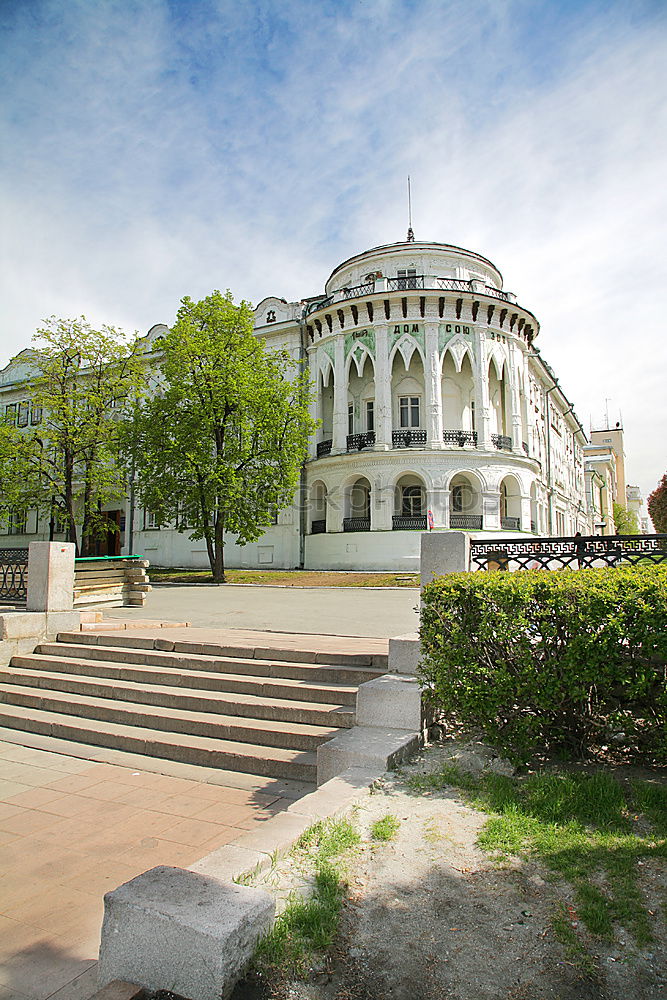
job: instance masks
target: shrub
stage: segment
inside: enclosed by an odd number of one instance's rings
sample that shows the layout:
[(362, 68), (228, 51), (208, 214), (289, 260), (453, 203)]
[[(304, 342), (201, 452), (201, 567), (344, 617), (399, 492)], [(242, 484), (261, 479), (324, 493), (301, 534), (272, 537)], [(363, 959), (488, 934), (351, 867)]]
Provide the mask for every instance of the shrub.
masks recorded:
[(514, 759), (525, 761), (539, 750), (579, 756), (612, 740), (641, 750), (656, 759), (667, 760), (667, 565), (552, 572), (484, 573), (453, 574), (436, 579), (424, 589), (421, 619), (422, 664), (419, 672), (428, 697), (445, 722), (481, 728), (487, 740)]

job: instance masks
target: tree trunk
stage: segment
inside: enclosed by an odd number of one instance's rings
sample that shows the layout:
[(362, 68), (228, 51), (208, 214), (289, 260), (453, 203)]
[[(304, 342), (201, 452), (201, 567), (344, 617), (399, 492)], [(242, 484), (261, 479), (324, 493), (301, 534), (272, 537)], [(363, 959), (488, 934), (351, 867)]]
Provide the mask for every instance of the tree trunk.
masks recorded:
[(75, 520), (73, 492), (73, 464), (69, 455), (65, 455), (65, 468), (64, 497), (66, 510), (68, 519), (67, 536), (67, 541), (75, 544), (75, 555), (80, 556)]
[(214, 559), (213, 578), (215, 583), (222, 583), (226, 582), (225, 578), (224, 557), (224, 525), (225, 521), (224, 514), (219, 512), (216, 517), (215, 526), (214, 555)]

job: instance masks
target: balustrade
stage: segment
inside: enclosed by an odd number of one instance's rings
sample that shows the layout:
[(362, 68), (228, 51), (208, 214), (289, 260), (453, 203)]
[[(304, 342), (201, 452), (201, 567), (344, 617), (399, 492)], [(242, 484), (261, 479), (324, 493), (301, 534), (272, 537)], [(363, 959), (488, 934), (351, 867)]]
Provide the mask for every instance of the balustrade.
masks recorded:
[(449, 525), (451, 529), (468, 530), (482, 530), (482, 515), (463, 514), (457, 513), (451, 513), (449, 519)]
[(326, 519), (319, 519), (317, 520), (313, 520), (311, 524), (311, 533), (313, 534), (326, 533)]
[(445, 444), (453, 445), (457, 445), (461, 447), (468, 445), (476, 447), (478, 439), (476, 431), (450, 430), (443, 430), (443, 439)]
[(317, 458), (323, 457), (331, 453), (333, 443), (332, 439), (328, 439), (317, 443)]
[(0, 600), (9, 601), (26, 601), (27, 594), (28, 548), (9, 548), (0, 551)]
[(491, 437), (492, 442), (497, 449), (502, 450), (512, 451), (512, 440), (510, 437), (498, 434), (492, 434)]
[(354, 517), (350, 518), (344, 518), (343, 523), (343, 532), (355, 532), (370, 531), (370, 517)]
[(667, 563), (667, 534), (648, 535), (598, 536), (587, 536), (507, 540), (502, 538), (470, 541), (471, 570), (486, 570), (490, 556), (494, 558), (501, 553), (509, 569), (556, 569), (572, 566), (587, 567), (605, 565), (612, 566), (639, 563)]
[(399, 515), (392, 516), (392, 530), (414, 530), (427, 531), (427, 515), (415, 515), (411, 516)]
[(506, 517), (501, 517), (501, 528), (504, 530), (520, 530), (520, 518), (518, 517), (504, 516)]
[(414, 429), (403, 429), (392, 431), (392, 446), (395, 448), (406, 448), (414, 446), (422, 446), (426, 444), (427, 438), (427, 434), (426, 430)]
[(375, 431), (367, 431), (348, 435), (346, 440), (347, 444), (347, 452), (359, 451), (369, 447), (373, 447), (375, 443)]

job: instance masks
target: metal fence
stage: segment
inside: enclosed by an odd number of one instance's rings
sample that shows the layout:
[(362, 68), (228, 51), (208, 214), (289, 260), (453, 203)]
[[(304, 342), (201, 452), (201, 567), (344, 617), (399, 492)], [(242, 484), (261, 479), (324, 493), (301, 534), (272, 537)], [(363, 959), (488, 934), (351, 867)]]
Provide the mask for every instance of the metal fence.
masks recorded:
[(0, 550), (0, 601), (24, 602), (27, 597), (28, 548), (9, 548)]
[(582, 568), (587, 567), (616, 566), (624, 564), (651, 563), (655, 564), (667, 562), (667, 534), (647, 535), (585, 536), (507, 540), (502, 538), (483, 540), (470, 540), (470, 570), (505, 569), (557, 569), (570, 566)]

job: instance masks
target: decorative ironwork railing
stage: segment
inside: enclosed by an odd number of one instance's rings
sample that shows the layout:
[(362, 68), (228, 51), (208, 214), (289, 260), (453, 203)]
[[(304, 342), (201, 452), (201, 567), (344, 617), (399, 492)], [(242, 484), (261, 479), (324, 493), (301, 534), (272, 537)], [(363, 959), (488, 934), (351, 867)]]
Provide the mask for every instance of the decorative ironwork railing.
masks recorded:
[(344, 532), (353, 532), (370, 531), (370, 517), (356, 517), (352, 518), (345, 518), (343, 521), (343, 528)]
[(506, 516), (501, 518), (501, 528), (504, 530), (520, 530), (520, 518), (518, 517)]
[(326, 533), (326, 519), (319, 519), (317, 520), (313, 520), (311, 524), (311, 533), (313, 534)]
[(492, 442), (497, 449), (512, 451), (512, 439), (507, 436), (496, 434), (491, 435)]
[(482, 530), (482, 515), (475, 515), (455, 513), (450, 513), (449, 522), (450, 528), (462, 530)]
[(9, 548), (0, 550), (0, 600), (25, 601), (27, 594), (28, 548)]
[(306, 309), (306, 316), (310, 315), (311, 313), (327, 307), (332, 304), (335, 296), (331, 295), (314, 302), (309, 303)]
[(472, 290), (470, 281), (462, 279), (450, 278), (436, 278), (436, 282), (437, 288), (444, 290), (449, 290), (470, 292)]
[(643, 562), (658, 563), (667, 562), (667, 534), (651, 535), (592, 536), (541, 538), (508, 541), (501, 538), (485, 540), (471, 540), (470, 545), (471, 570), (486, 570), (489, 563), (505, 563), (508, 569), (556, 569), (571, 566), (578, 567), (611, 566)]
[(375, 431), (368, 431), (366, 432), (356, 433), (347, 436), (347, 451), (359, 451), (365, 448), (374, 446), (375, 442)]
[(392, 530), (414, 530), (427, 531), (427, 515), (415, 515), (411, 516), (399, 515), (392, 516)]
[(490, 286), (486, 285), (483, 294), (490, 296), (495, 297), (504, 301), (510, 301), (508, 293)]
[(331, 453), (333, 441), (330, 439), (317, 443), (317, 458), (323, 457)]
[(394, 430), (392, 433), (392, 447), (399, 448), (424, 445), (426, 444), (427, 436), (426, 430), (414, 429), (407, 429), (403, 430)]
[(342, 289), (342, 295), (343, 299), (347, 299), (359, 297), (371, 294), (375, 291), (375, 282), (368, 282), (357, 286), (347, 287)]
[(463, 447), (469, 445), (476, 447), (478, 439), (476, 431), (448, 430), (443, 430), (443, 439), (445, 444), (456, 445)]
[(387, 291), (398, 291), (420, 289), (424, 289), (424, 275), (408, 275), (400, 277), (387, 278)]

